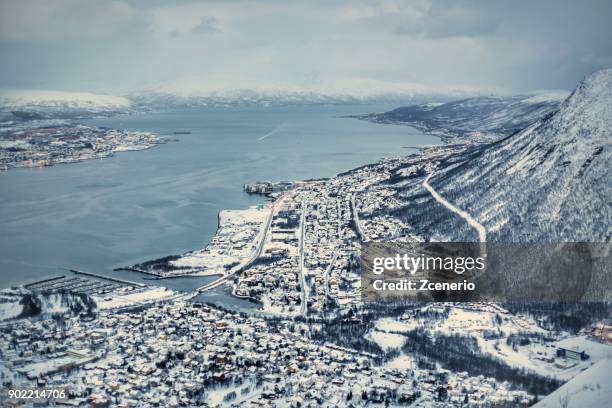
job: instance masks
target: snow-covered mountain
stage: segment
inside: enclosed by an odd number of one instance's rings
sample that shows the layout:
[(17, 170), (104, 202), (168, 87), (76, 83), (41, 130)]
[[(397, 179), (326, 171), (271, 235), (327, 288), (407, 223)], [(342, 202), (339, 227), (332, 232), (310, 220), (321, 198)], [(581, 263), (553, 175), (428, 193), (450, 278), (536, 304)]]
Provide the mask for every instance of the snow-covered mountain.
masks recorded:
[(118, 96), (104, 95), (82, 92), (41, 91), (29, 90), (23, 90), (21, 91), (4, 91), (0, 92), (0, 110), (5, 111), (13, 111), (22, 112), (26, 114), (34, 114), (46, 117), (66, 117), (84, 115), (108, 115), (117, 113), (126, 112), (130, 107), (130, 101), (126, 98)]
[(358, 118), (378, 123), (404, 124), (416, 127), (427, 132), (439, 135), (446, 139), (455, 140), (472, 136), (472, 132), (479, 132), (481, 137), (486, 136), (491, 140), (511, 134), (522, 129), (546, 115), (558, 109), (563, 100), (568, 96), (568, 92), (558, 91), (508, 97), (494, 96), (476, 97), (443, 103), (428, 103), (397, 108), (391, 111), (383, 113), (358, 116)]
[(494, 89), (469, 86), (436, 87), (413, 83), (395, 82), (358, 78), (336, 78), (328, 80), (316, 80), (301, 84), (272, 80), (263, 80), (253, 81), (242, 78), (220, 77), (187, 77), (164, 83), (152, 84), (131, 92), (125, 97), (78, 92), (32, 91), (0, 91), (0, 111), (15, 111), (41, 114), (46, 117), (74, 116), (81, 114), (98, 114), (105, 115), (125, 112), (129, 110), (162, 110), (187, 107), (242, 106), (267, 106), (339, 104), (412, 103), (434, 100), (446, 101), (491, 93)]
[[(488, 241), (512, 242), (570, 242), (574, 241), (609, 242), (611, 237), (612, 213), (610, 203), (612, 199), (612, 188), (609, 171), (611, 159), (610, 148), (612, 128), (612, 69), (606, 69), (592, 74), (585, 78), (562, 104), (557, 112), (552, 113), (521, 131), (494, 143), (477, 145), (459, 154), (447, 156), (433, 163), (434, 170), (429, 183), (436, 191), (457, 207), (465, 211), (486, 228)], [(449, 240), (475, 240), (474, 229), (461, 218), (440, 209), (421, 184), (412, 184), (408, 187), (398, 187), (401, 196), (409, 204), (410, 214), (402, 214), (410, 222)]]
[(240, 106), (259, 105), (263, 106), (329, 104), (396, 103), (415, 102), (429, 100), (449, 100), (488, 93), (492, 90), (463, 86), (438, 88), (419, 84), (391, 82), (358, 78), (337, 78), (327, 81), (317, 81), (301, 85), (279, 81), (249, 81), (233, 78), (184, 78), (170, 83), (151, 85), (128, 95), (138, 106), (156, 108), (164, 107), (205, 106)]
[(430, 181), (445, 194), (453, 198), (460, 208), (467, 208), (498, 240), (561, 241), (609, 241), (612, 218), (610, 203), (612, 192), (609, 175), (611, 133), (612, 129), (612, 68), (588, 76), (561, 105), (559, 111), (537, 122), (518, 133), (483, 149), (444, 169)]

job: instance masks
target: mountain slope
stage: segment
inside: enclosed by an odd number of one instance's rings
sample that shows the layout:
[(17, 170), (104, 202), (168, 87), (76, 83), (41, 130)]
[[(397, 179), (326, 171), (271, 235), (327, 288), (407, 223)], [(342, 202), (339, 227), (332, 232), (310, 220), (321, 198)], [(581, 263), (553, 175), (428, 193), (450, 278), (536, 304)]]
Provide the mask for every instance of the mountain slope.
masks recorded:
[(16, 112), (20, 115), (26, 113), (32, 115), (39, 115), (49, 118), (96, 114), (105, 115), (124, 112), (130, 108), (130, 101), (123, 97), (108, 95), (104, 95), (82, 92), (38, 91), (31, 91), (3, 91), (0, 95), (0, 110), (7, 112), (11, 111)]
[(611, 220), (610, 203), (612, 196), (609, 176), (610, 150), (610, 132), (612, 128), (612, 69), (593, 74), (586, 78), (563, 103), (558, 112), (499, 142), (484, 150), (480, 156), (463, 164), (457, 164), (442, 171), (440, 177), (433, 177), (433, 185), (438, 179), (439, 187), (445, 194), (457, 197), (456, 204), (461, 208), (466, 208), (500, 240), (609, 241)]
[(612, 370), (612, 360), (607, 358), (598, 362), (586, 370), (534, 405), (534, 408), (570, 408), (593, 407), (603, 407), (612, 402), (612, 383), (609, 377)]
[(490, 89), (466, 86), (444, 87), (435, 87), (414, 83), (392, 82), (359, 78), (345, 77), (330, 79), (318, 79), (298, 84), (272, 80), (250, 80), (225, 77), (203, 77), (182, 78), (171, 82), (151, 85), (129, 95), (130, 99), (143, 108), (177, 107), (226, 106), (267, 106), (324, 104), (401, 103), (431, 100), (449, 100), (490, 93)]
[(403, 124), (414, 126), (429, 133), (437, 134), (449, 141), (471, 137), (475, 131), (481, 139), (485, 137), (492, 141), (502, 136), (506, 136), (522, 129), (546, 115), (557, 110), (568, 93), (562, 92), (553, 92), (533, 95), (525, 95), (509, 97), (475, 97), (444, 103), (431, 103), (402, 107), (383, 113), (358, 116), (358, 118), (378, 123)]
[[(457, 155), (451, 155), (433, 163), (435, 168), (429, 183), (436, 191), (459, 208), (466, 211), (487, 229), (487, 236), (489, 241), (544, 242), (583, 241), (610, 241), (612, 189), (609, 172), (612, 119), (612, 68), (592, 74), (582, 81), (556, 112), (521, 131), (495, 143), (477, 146)], [(442, 216), (438, 210), (438, 219), (428, 226), (438, 231), (441, 236), (455, 240), (474, 239), (473, 233), (459, 217)], [(415, 197), (425, 201), (420, 207), (425, 208), (434, 201), (425, 196), (422, 185), (413, 185), (406, 189), (399, 186), (400, 196), (409, 201)], [(411, 222), (421, 224), (431, 219), (417, 208), (410, 214), (402, 214)]]

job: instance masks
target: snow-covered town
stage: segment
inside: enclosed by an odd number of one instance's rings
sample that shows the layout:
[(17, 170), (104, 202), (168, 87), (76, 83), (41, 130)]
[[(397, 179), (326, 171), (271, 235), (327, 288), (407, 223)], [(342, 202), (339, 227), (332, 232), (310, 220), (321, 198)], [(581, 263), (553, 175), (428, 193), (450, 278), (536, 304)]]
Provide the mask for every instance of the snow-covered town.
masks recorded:
[(275, 408), (612, 408), (612, 137), (612, 0), (543, 0), (512, 2), (435, 0), (285, 1), (0, 0), (0, 408), (73, 407), (77, 408), (224, 407)]
[(34, 120), (24, 124), (0, 123), (0, 171), (18, 167), (41, 167), (64, 163), (69, 163), (112, 156), (115, 152), (142, 150), (150, 148), (161, 142), (160, 138), (152, 133), (101, 128), (67, 123), (62, 120)]
[[(565, 383), (592, 370), (600, 371), (612, 363), (612, 329), (605, 311), (585, 309), (592, 321), (575, 328), (549, 318), (556, 313), (492, 303), (407, 303), (400, 306), (362, 303), (358, 258), (363, 242), (392, 240), (399, 235), (418, 242), (421, 238), (414, 231), (378, 210), (398, 205), (379, 184), (399, 171), (417, 173), (430, 170), (431, 163), (418, 156), (386, 160), (329, 179), (305, 182), (275, 195), (270, 202), (242, 211), (221, 211), (217, 233), (206, 248), (142, 264), (139, 271), (163, 277), (190, 275), (218, 275), (218, 279), (192, 292), (180, 292), (118, 279), (106, 282), (103, 276), (74, 271), (78, 275), (26, 285), (34, 299), (46, 293), (82, 293), (91, 297), (95, 306), (74, 308), (78, 313), (55, 306), (42, 307), (39, 316), (11, 315), (14, 319), (2, 325), (2, 382), (9, 387), (64, 387), (68, 392), (66, 400), (56, 402), (77, 406), (207, 406), (230, 405), (255, 406), (362, 406), (407, 405), (419, 407), (442, 406), (530, 406)], [(217, 285), (225, 285), (233, 296), (251, 300), (259, 311), (254, 313), (228, 310), (190, 300)], [(594, 378), (589, 386), (606, 388), (604, 379)], [(58, 294), (52, 305), (66, 304)], [(439, 148), (434, 150), (430, 157), (440, 157)]]
[[(440, 161), (467, 148), (463, 146), (425, 149), (424, 154), (384, 160), (328, 179), (301, 182), (271, 194), (269, 202), (244, 210), (221, 211), (216, 235), (203, 249), (146, 262), (127, 269), (163, 278), (215, 275), (214, 281), (192, 291), (183, 292), (77, 271), (75, 277), (54, 278), (4, 292), (2, 309), (10, 320), (2, 324), (1, 380), (10, 388), (65, 388), (67, 397), (54, 402), (76, 406), (207, 406), (230, 405), (253, 406), (368, 406), (407, 405), (418, 407), (445, 406), (531, 406), (556, 389), (588, 374), (608, 369), (612, 364), (612, 331), (606, 306), (566, 311), (562, 308), (549, 310), (492, 303), (434, 303), (374, 304), (361, 302), (360, 256), (363, 242), (398, 240), (423, 241), (422, 232), (391, 213), (402, 205), (393, 189), (384, 186), (389, 180), (432, 172)], [(253, 301), (254, 313), (221, 308), (196, 301), (197, 295), (217, 286), (225, 286), (232, 296)], [(584, 312), (585, 321), (573, 323), (550, 318), (568, 313), (577, 317)], [(606, 379), (594, 377), (587, 386), (610, 392)], [(30, 305), (17, 313), (5, 311), (21, 307), (24, 302), (14, 300), (26, 290)], [(84, 298), (64, 300), (71, 293), (83, 294)]]
[(124, 268), (162, 277), (219, 275), (218, 283), (228, 285), (236, 297), (252, 300), (260, 304), (263, 311), (283, 316), (306, 316), (347, 309), (361, 302), (361, 281), (359, 259), (362, 242), (374, 241), (408, 240), (417, 242), (424, 239), (415, 229), (399, 218), (387, 215), (401, 206), (392, 189), (384, 188), (384, 183), (393, 178), (396, 172), (421, 174), (431, 169), (432, 161), (462, 151), (463, 146), (452, 146), (447, 148), (431, 147), (422, 155), (388, 159), (327, 179), (285, 183), (281, 191), (262, 191), (270, 197), (267, 203), (244, 210), (220, 211), (218, 229), (211, 241), (203, 248), (178, 255), (172, 255)]
[(420, 368), (415, 364), (408, 364), (399, 357), (377, 365), (370, 354), (328, 344), (308, 341), (308, 326), (288, 321), (268, 321), (189, 303), (175, 302), (167, 305), (148, 308), (137, 313), (100, 313), (95, 319), (86, 316), (35, 321), (23, 320), (2, 328), (2, 380), (5, 385), (67, 388), (71, 403), (98, 406), (175, 406), (216, 405), (224, 403), (267, 406), (280, 405), (294, 406), (352, 404), (362, 406), (374, 403), (411, 403), (417, 406), (428, 406), (433, 403), (470, 401), (471, 406), (489, 406), (494, 402), (509, 402), (525, 406), (534, 398), (525, 392), (512, 390), (509, 384), (482, 377), (473, 377), (438, 368)]
[[(611, 328), (594, 327), (576, 336), (563, 332), (543, 329), (536, 320), (519, 313), (512, 313), (495, 304), (433, 304), (408, 308), (400, 316), (375, 319), (362, 337), (362, 341), (375, 343), (376, 349), (368, 351), (339, 344), (326, 330), (326, 324), (308, 324), (300, 320), (257, 317), (175, 299), (154, 304), (134, 303), (127, 309), (85, 310), (77, 316), (69, 314), (11, 321), (0, 326), (1, 376), (3, 386), (14, 388), (60, 388), (66, 390), (66, 398), (54, 401), (61, 405), (106, 407), (239, 405), (246, 406), (361, 406), (406, 405), (422, 407), (458, 405), (481, 406), (530, 406), (545, 391), (588, 370), (612, 365)], [(506, 379), (460, 370), (445, 369), (440, 360), (444, 350), (437, 354), (423, 348), (427, 338), (450, 343), (454, 334), (459, 345), (472, 344), (468, 354), (478, 355), (482, 364), (494, 364)], [(355, 328), (354, 319), (347, 316), (333, 324)], [(522, 390), (516, 384), (522, 384), (532, 392)], [(608, 380), (595, 378), (595, 383)]]

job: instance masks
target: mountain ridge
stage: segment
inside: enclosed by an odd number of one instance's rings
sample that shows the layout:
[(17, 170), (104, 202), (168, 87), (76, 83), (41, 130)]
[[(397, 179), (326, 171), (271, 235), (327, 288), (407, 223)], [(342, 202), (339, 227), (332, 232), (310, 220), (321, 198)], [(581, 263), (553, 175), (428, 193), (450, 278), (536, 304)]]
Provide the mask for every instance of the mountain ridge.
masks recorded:
[(55, 116), (62, 117), (77, 114), (102, 114), (109, 115), (119, 113), (123, 113), (129, 110), (131, 106), (130, 100), (124, 97), (111, 95), (98, 94), (87, 92), (74, 92), (39, 90), (15, 90), (11, 91), (3, 91), (0, 95), (0, 110), (5, 111), (27, 112), (43, 114), (51, 118)]
[[(612, 69), (606, 69), (587, 76), (560, 106), (558, 111), (551, 113), (522, 130), (492, 143), (475, 145), (458, 154), (448, 156), (431, 163), (432, 174), (428, 183), (440, 194), (459, 208), (466, 211), (486, 227), (489, 240), (501, 242), (563, 242), (582, 241), (593, 242), (610, 242), (612, 218), (610, 207), (612, 191), (609, 181), (610, 146), (612, 122)], [(395, 181), (398, 194), (406, 203), (411, 212), (400, 210), (397, 214), (422, 230), (433, 230), (439, 238), (454, 240), (474, 240), (473, 233), (460, 218), (438, 215), (435, 222), (428, 214), (432, 208), (438, 208), (430, 197), (423, 195), (423, 187), (419, 184), (404, 185), (401, 177)]]
[(400, 107), (387, 112), (355, 116), (356, 118), (377, 123), (381, 123), (413, 126), (423, 131), (439, 136), (448, 142), (455, 142), (465, 140), (492, 141), (521, 130), (542, 117), (557, 110), (562, 102), (567, 96), (568, 92), (556, 91), (512, 96), (508, 97), (498, 96), (478, 96), (442, 103), (429, 103)]

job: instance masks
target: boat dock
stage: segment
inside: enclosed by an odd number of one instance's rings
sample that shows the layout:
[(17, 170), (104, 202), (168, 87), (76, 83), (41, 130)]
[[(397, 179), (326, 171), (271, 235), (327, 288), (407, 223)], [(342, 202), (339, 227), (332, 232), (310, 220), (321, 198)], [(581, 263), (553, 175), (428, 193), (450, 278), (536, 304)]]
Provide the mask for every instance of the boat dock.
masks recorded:
[(121, 279), (102, 275), (94, 273), (76, 270), (74, 269), (70, 269), (70, 272), (75, 273), (73, 274), (83, 275), (106, 280), (127, 285), (135, 286), (140, 287), (146, 287), (147, 285), (140, 283)]

